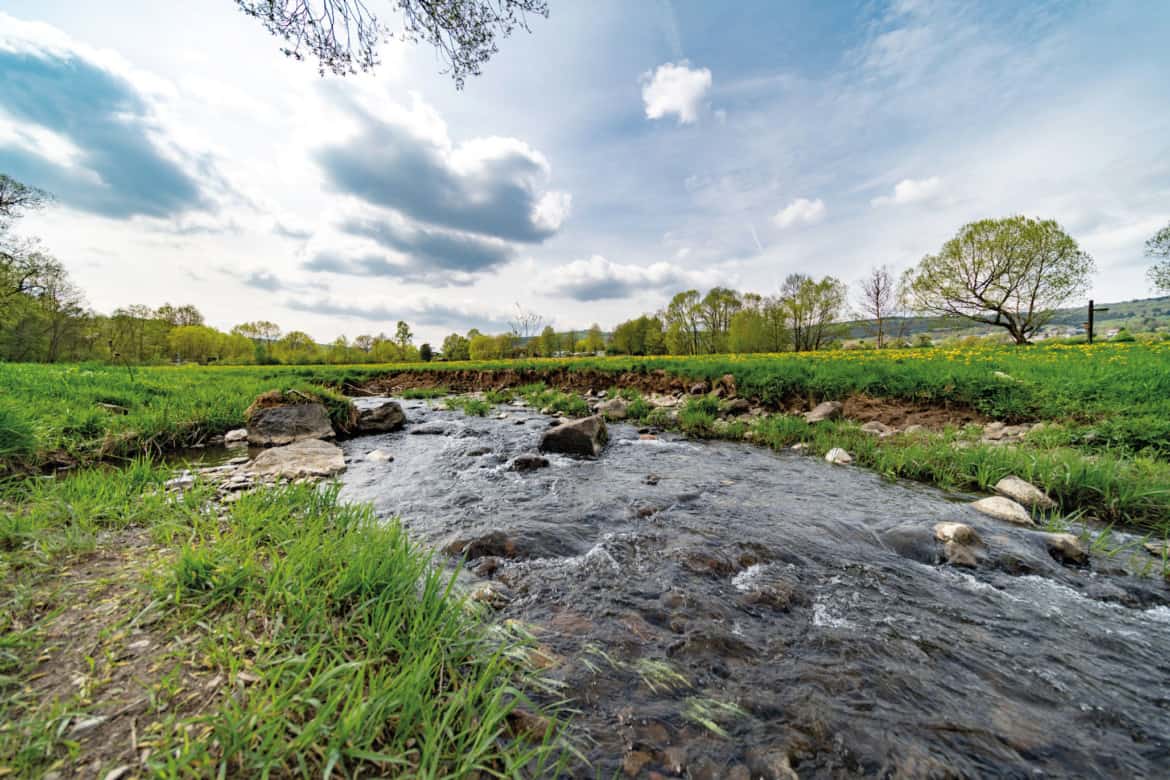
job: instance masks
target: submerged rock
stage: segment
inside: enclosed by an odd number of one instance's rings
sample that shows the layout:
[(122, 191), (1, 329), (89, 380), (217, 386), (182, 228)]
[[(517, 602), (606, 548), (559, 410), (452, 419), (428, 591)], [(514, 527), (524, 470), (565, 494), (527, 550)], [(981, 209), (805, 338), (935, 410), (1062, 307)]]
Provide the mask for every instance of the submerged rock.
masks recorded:
[(548, 467), (550, 465), (548, 459), (535, 453), (525, 453), (515, 457), (510, 463), (508, 468), (513, 471), (522, 472), (526, 472)]
[(1082, 564), (1088, 561), (1089, 555), (1080, 538), (1070, 533), (1043, 533), (1042, 536), (1049, 552), (1055, 559), (1063, 563)]
[(1008, 476), (997, 482), (994, 489), (1000, 495), (1015, 501), (1024, 506), (1039, 509), (1050, 509), (1056, 507), (1056, 502), (1041, 490), (1030, 483), (1015, 476)]
[(366, 454), (366, 460), (373, 462), (389, 462), (394, 460), (394, 456), (380, 449), (376, 449)]
[(511, 558), (517, 556), (517, 548), (514, 539), (502, 531), (496, 530), (481, 534), (457, 538), (444, 546), (443, 551), (449, 555), (462, 556), (469, 560), (487, 557), (504, 558)]
[(943, 550), (943, 556), (946, 562), (954, 566), (973, 568), (977, 566), (982, 556), (982, 541), (977, 532), (968, 525), (956, 522), (943, 522), (935, 525), (933, 529), (936, 540), (944, 543)]
[(941, 542), (955, 542), (966, 545), (981, 544), (982, 541), (977, 532), (970, 526), (963, 523), (953, 522), (944, 522), (936, 524), (933, 528), (935, 538)]
[(346, 469), (343, 451), (334, 444), (317, 439), (306, 439), (284, 446), (276, 447), (265, 451), (256, 457), (247, 468), (248, 473), (257, 476), (292, 479), (308, 477), (326, 477), (336, 475)]
[(230, 447), (245, 444), (248, 440), (248, 431), (245, 429), (234, 429), (224, 434), (224, 445)]
[(835, 447), (826, 452), (825, 460), (830, 463), (837, 465), (846, 465), (852, 463), (853, 459), (851, 455), (845, 450), (839, 447)]
[(540, 443), (540, 451), (597, 457), (608, 440), (608, 433), (604, 419), (598, 415), (593, 416), (560, 424), (546, 431)]
[(399, 403), (391, 400), (386, 400), (375, 406), (364, 406), (358, 410), (357, 431), (363, 433), (389, 432), (401, 429), (406, 424), (406, 416)]
[(247, 424), (247, 439), (253, 446), (281, 446), (304, 440), (332, 438), (335, 434), (325, 408), (321, 403), (305, 403), (301, 404), (288, 404), (257, 409), (252, 414)]
[(1000, 496), (992, 496), (975, 501), (971, 505), (975, 510), (994, 518), (1019, 525), (1028, 526), (1034, 526), (1035, 524), (1027, 509), (1012, 499)]
[(840, 418), (843, 414), (843, 403), (836, 401), (827, 401), (819, 404), (804, 415), (805, 421), (811, 424), (827, 420), (832, 420)]

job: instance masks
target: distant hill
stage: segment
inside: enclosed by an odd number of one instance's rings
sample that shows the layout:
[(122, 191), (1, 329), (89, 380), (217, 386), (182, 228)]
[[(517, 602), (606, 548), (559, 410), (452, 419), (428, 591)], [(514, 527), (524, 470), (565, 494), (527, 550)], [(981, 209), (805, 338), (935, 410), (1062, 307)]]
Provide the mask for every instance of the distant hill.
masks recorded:
[[(1108, 312), (1098, 313), (1095, 319), (1095, 331), (1100, 334), (1115, 328), (1125, 328), (1131, 331), (1150, 331), (1156, 329), (1170, 329), (1170, 295), (1153, 298), (1132, 300), (1113, 303), (1095, 302), (1096, 309), (1107, 308)], [(913, 337), (924, 333), (936, 338), (994, 333), (1002, 330), (959, 318), (937, 317), (904, 317), (887, 320), (887, 334)], [(1087, 318), (1087, 306), (1057, 310), (1048, 324), (1049, 328), (1061, 326), (1070, 330), (1080, 330)], [(844, 323), (850, 339), (873, 338), (873, 328), (871, 320), (855, 320)]]

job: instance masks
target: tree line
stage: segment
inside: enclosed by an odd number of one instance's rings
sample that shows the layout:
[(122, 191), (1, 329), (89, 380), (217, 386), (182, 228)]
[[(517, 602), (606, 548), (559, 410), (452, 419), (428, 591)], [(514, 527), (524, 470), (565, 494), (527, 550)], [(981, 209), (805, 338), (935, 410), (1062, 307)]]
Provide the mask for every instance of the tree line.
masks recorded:
[[(429, 344), (414, 345), (410, 325), (397, 321), (394, 334), (365, 334), (320, 345), (302, 330), (286, 332), (270, 321), (244, 322), (224, 333), (207, 325), (198, 309), (191, 305), (127, 306), (105, 316), (90, 310), (62, 264), (35, 239), (16, 236), (11, 227), (24, 212), (44, 206), (51, 196), (0, 173), (0, 360), (39, 362), (110, 360), (136, 364), (181, 361), (233, 363), (345, 363), (483, 359), (609, 353), (640, 355), (811, 351), (838, 343), (845, 335), (844, 319), (856, 318), (869, 328), (875, 347), (905, 344), (904, 317), (914, 314), (950, 317), (1001, 328), (1018, 344), (1027, 343), (1049, 322), (1055, 310), (1086, 291), (1095, 262), (1056, 222), (1019, 216), (976, 221), (962, 227), (940, 250), (899, 274), (886, 265), (875, 267), (851, 288), (838, 278), (791, 273), (774, 295), (740, 292), (725, 287), (677, 292), (662, 309), (619, 323), (608, 338), (597, 322), (584, 331), (557, 330), (539, 315), (518, 306), (506, 333), (450, 333), (436, 353)], [(1147, 242), (1146, 252), (1154, 261), (1148, 276), (1156, 289), (1170, 293), (1170, 228), (1169, 224)]]

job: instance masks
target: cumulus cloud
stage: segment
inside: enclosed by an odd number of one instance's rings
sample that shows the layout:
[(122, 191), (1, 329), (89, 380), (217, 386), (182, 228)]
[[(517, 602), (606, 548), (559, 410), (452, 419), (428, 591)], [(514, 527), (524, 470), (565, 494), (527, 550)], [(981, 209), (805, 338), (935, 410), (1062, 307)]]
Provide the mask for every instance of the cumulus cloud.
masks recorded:
[(599, 254), (586, 259), (577, 260), (546, 272), (543, 279), (550, 293), (580, 301), (628, 298), (638, 293), (671, 291), (692, 287), (708, 286), (718, 282), (717, 275), (711, 272), (691, 271), (667, 262), (660, 262), (645, 266), (613, 263)]
[(650, 119), (660, 119), (672, 114), (677, 117), (679, 124), (694, 123), (697, 119), (701, 102), (711, 88), (713, 76), (708, 68), (691, 69), (686, 61), (662, 64), (652, 73), (644, 73), (642, 93), (646, 117)]
[(823, 220), (826, 213), (826, 207), (822, 199), (811, 200), (804, 198), (798, 198), (778, 211), (772, 218), (773, 223), (782, 229), (801, 224), (815, 224)]
[(154, 107), (156, 83), (112, 55), (87, 49), (47, 25), (22, 22), (0, 13), (0, 155), (0, 168), (10, 175), (54, 193), (60, 202), (78, 209), (112, 218), (167, 217), (210, 205), (199, 181), (211, 168), (209, 160), (185, 153), (172, 143)]
[(350, 235), (370, 239), (381, 247), (402, 254), (408, 264), (414, 268), (474, 272), (489, 270), (510, 260), (514, 250), (509, 243), (496, 239), (411, 225), (405, 221), (387, 215), (381, 218), (367, 216), (345, 219), (339, 229)]
[(871, 205), (877, 207), (903, 205), (926, 202), (934, 199), (941, 194), (942, 180), (937, 176), (919, 180), (905, 179), (897, 183), (891, 196), (879, 196), (871, 200)]
[(390, 209), (426, 225), (508, 241), (538, 244), (557, 232), (568, 215), (571, 201), (568, 194), (547, 189), (551, 169), (544, 156), (519, 139), (500, 137), (475, 138), (456, 145), (450, 140), (445, 124), (434, 110), (417, 98), (411, 108), (378, 106), (377, 110), (351, 101), (346, 103), (355, 132), (341, 142), (318, 148), (313, 154), (331, 188), (373, 206)]

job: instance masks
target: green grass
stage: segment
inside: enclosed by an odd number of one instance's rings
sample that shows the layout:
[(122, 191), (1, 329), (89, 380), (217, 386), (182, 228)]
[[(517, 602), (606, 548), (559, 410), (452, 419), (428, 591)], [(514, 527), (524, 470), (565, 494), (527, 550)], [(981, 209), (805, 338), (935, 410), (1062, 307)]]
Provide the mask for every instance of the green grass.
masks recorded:
[(449, 395), (450, 391), (444, 387), (434, 387), (430, 388), (408, 388), (402, 391), (399, 395), (403, 398), (408, 400), (421, 399), (434, 399), (443, 397)]
[(457, 410), (462, 410), (466, 415), (471, 416), (485, 417), (492, 409), (493, 405), (489, 402), (483, 399), (469, 396), (453, 396), (445, 399), (445, 404), (448, 409)]
[[(0, 465), (33, 465), (48, 460), (124, 456), (185, 446), (243, 424), (244, 411), (256, 396), (268, 390), (336, 391), (392, 372), (425, 371), (440, 375), (450, 371), (599, 372), (614, 377), (659, 371), (690, 379), (715, 379), (730, 372), (735, 378), (740, 394), (779, 408), (795, 401), (842, 399), (854, 394), (968, 408), (1007, 422), (1057, 420), (1066, 423), (1054, 445), (1072, 447), (1088, 453), (1150, 454), (1163, 459), (1170, 457), (1170, 342), (1017, 347), (995, 346), (926, 349), (826, 351), (806, 354), (583, 358), (348, 366), (149, 367), (137, 369), (133, 379), (122, 367), (93, 364), (74, 365), (0, 364)], [(576, 416), (585, 414), (584, 402), (538, 383), (514, 389), (532, 405)], [(116, 414), (96, 405), (100, 402), (124, 407), (129, 414)], [(441, 388), (416, 391), (415, 397), (438, 395)]]
[[(369, 506), (341, 504), (336, 489), (302, 485), (266, 489), (243, 496), (223, 519), (207, 509), (210, 490), (199, 486), (178, 498), (155, 492), (170, 472), (144, 460), (123, 469), (93, 468), (62, 479), (27, 479), (6, 485), (0, 497), (0, 771), (36, 777), (58, 760), (88, 762), (66, 730), (73, 718), (105, 714), (101, 684), (81, 695), (43, 701), (20, 693), (37, 662), (56, 589), (71, 585), (58, 579), (57, 562), (67, 555), (102, 550), (104, 532), (143, 527), (162, 550), (161, 563), (130, 559), (148, 608), (162, 614), (155, 635), (187, 637), (166, 661), (135, 672), (152, 705), (137, 721), (140, 739), (153, 748), (146, 768), (162, 776), (367, 776), (384, 774), (455, 778), (479, 772), (496, 776), (554, 773), (567, 751), (555, 712), (532, 705), (526, 691), (555, 692), (521, 660), (527, 657), (517, 638), (491, 629), (481, 612), (455, 591), (455, 576), (432, 563), (396, 522), (378, 522)], [(540, 714), (546, 733), (514, 734), (511, 717), (518, 706)], [(209, 705), (191, 710), (190, 685), (213, 691)], [(121, 656), (105, 647), (89, 663), (94, 669)], [(126, 620), (103, 629), (102, 638), (117, 637)], [(91, 620), (112, 620), (116, 611), (106, 610)]]

